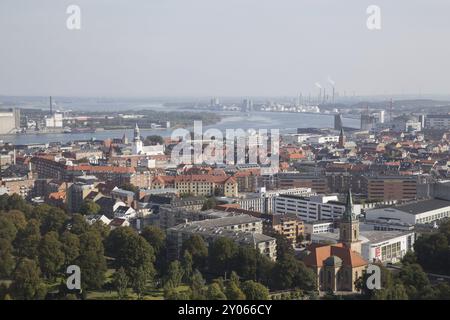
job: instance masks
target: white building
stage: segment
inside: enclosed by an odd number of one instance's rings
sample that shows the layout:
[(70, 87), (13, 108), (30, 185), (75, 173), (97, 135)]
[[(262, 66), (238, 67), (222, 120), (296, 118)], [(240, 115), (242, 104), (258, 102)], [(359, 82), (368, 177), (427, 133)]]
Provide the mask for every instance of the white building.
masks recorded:
[(230, 200), (229, 202), (233, 203), (237, 203), (242, 209), (264, 213), (273, 213), (274, 203), (275, 197), (282, 195), (297, 195), (308, 196), (312, 194), (311, 188), (306, 188), (298, 187), (300, 188), (295, 188), (272, 190), (268, 191), (264, 188), (260, 188), (259, 192), (253, 193), (247, 193), (242, 197), (238, 199), (234, 199), (220, 198), (222, 200)]
[(449, 129), (450, 127), (450, 115), (448, 114), (430, 114), (432, 115), (427, 115), (425, 121), (425, 127), (431, 129)]
[(134, 137), (132, 145), (132, 153), (136, 155), (146, 155), (150, 156), (157, 155), (164, 155), (164, 145), (144, 146), (140, 136), (140, 130), (137, 124), (136, 125), (134, 131)]
[(307, 138), (306, 142), (313, 144), (318, 144), (335, 143), (339, 142), (339, 136), (337, 135), (314, 135)]
[(304, 224), (304, 228), (305, 234), (310, 235), (324, 233), (333, 233), (334, 231), (334, 222), (332, 221), (311, 221), (309, 222), (305, 222)]
[[(281, 195), (276, 197), (274, 203), (274, 214), (294, 214), (301, 219), (305, 221), (334, 220), (340, 219), (345, 210), (345, 203), (339, 202), (336, 195), (329, 196), (319, 195), (312, 196), (308, 198), (294, 195)], [(356, 215), (359, 215), (361, 211), (361, 206), (357, 204), (352, 207)]]
[(45, 119), (45, 126), (48, 128), (62, 128), (63, 126), (63, 115), (60, 113), (55, 113), (50, 117)]
[(415, 239), (415, 232), (387, 231), (362, 231), (360, 238), (362, 241), (362, 255), (368, 262), (377, 262), (388, 263), (386, 262), (394, 263), (399, 262), (408, 251), (412, 251)]
[(410, 115), (403, 115), (393, 119), (391, 123), (391, 129), (395, 132), (402, 132), (417, 131), (421, 131), (422, 127), (422, 125), (420, 121), (419, 121), (417, 117)]
[(429, 224), (441, 219), (450, 217), (450, 201), (437, 199), (425, 200), (417, 201), (402, 205), (391, 207), (371, 209), (366, 211), (366, 219), (371, 220), (377, 220), (381, 219), (388, 220), (394, 223), (403, 223), (415, 225), (416, 224)]
[(20, 109), (10, 109), (8, 110), (1, 110), (0, 113), (0, 134), (7, 134), (16, 133), (19, 129), (20, 131)]

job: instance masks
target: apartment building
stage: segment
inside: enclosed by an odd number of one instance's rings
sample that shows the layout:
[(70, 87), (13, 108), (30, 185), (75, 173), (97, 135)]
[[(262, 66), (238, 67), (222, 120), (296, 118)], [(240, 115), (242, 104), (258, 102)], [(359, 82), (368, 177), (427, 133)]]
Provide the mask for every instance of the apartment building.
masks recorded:
[(375, 201), (409, 200), (417, 198), (417, 178), (409, 176), (378, 176), (376, 177), (363, 177), (363, 191), (366, 195), (368, 200)]
[(152, 189), (157, 189), (174, 188), (181, 194), (189, 194), (195, 196), (206, 196), (223, 195), (229, 197), (238, 197), (238, 186), (236, 180), (232, 177), (225, 175), (216, 176), (208, 175), (180, 175), (178, 176), (158, 176), (153, 179), (152, 184)]
[(235, 200), (230, 200), (240, 205), (239, 206), (243, 209), (262, 213), (269, 214), (273, 213), (274, 203), (274, 198), (282, 194), (284, 194), (308, 196), (312, 194), (311, 188), (295, 188), (283, 189), (271, 190), (269, 191), (264, 188), (260, 188), (258, 192), (245, 194), (244, 196), (240, 198)]
[(306, 188), (310, 188), (313, 192), (320, 193), (324, 194), (329, 192), (327, 180), (326, 176), (316, 175), (305, 175), (300, 173), (294, 172), (283, 172), (277, 174), (275, 178), (276, 180), (277, 187), (281, 189), (292, 188), (299, 188), (301, 187)]
[[(293, 195), (281, 195), (275, 198), (274, 210), (274, 214), (294, 214), (301, 219), (305, 221), (332, 220), (336, 220), (341, 218), (345, 210), (345, 203), (339, 202), (337, 195), (324, 196), (326, 195), (317, 195), (309, 197), (305, 197)], [(361, 210), (360, 205), (353, 205), (354, 213), (359, 214)]]
[(272, 229), (276, 232), (285, 236), (292, 244), (294, 247), (297, 243), (297, 240), (300, 235), (304, 236), (305, 230), (303, 221), (295, 216), (283, 215), (272, 215)]
[(276, 260), (276, 239), (262, 234), (263, 225), (262, 224), (262, 219), (247, 215), (238, 215), (192, 222), (188, 222), (172, 227), (167, 230), (168, 254), (173, 258), (179, 258), (182, 254), (181, 250), (184, 242), (195, 234), (202, 236), (208, 244), (221, 237), (229, 238), (240, 245), (250, 245), (272, 260)]

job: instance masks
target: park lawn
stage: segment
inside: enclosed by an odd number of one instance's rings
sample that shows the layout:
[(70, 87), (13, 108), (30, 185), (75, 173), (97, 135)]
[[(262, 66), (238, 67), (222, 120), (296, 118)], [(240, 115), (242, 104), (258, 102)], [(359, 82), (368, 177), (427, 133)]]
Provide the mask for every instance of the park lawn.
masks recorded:
[[(100, 291), (89, 291), (87, 295), (87, 299), (90, 300), (118, 300), (117, 292), (113, 291), (104, 291), (98, 290)], [(145, 300), (163, 300), (164, 298), (164, 294), (163, 290), (148, 290), (145, 295), (143, 295), (142, 299)], [(137, 299), (137, 295), (130, 289), (128, 289), (128, 295), (127, 299), (130, 300), (135, 300)]]

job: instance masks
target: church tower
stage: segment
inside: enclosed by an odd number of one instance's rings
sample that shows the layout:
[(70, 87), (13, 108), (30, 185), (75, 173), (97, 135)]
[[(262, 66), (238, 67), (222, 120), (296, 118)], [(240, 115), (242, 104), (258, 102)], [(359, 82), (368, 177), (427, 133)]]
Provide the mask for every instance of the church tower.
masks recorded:
[(345, 247), (349, 248), (354, 251), (361, 253), (361, 242), (359, 239), (359, 220), (356, 216), (353, 211), (353, 204), (351, 190), (349, 189), (347, 196), (346, 204), (346, 208), (341, 221), (340, 226), (340, 242), (344, 244)]
[(339, 148), (344, 148), (345, 146), (345, 137), (343, 128), (342, 126), (340, 130), (339, 141), (339, 145), (338, 143)]
[(140, 130), (137, 124), (137, 122), (134, 131), (133, 148), (132, 149), (133, 154), (139, 154), (142, 152), (143, 148), (143, 143), (140, 136)]

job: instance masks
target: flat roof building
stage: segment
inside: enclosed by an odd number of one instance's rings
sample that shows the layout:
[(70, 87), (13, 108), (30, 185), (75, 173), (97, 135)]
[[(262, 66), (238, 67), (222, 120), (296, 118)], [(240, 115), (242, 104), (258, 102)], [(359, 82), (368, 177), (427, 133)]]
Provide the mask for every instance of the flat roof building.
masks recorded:
[(400, 222), (414, 225), (417, 224), (427, 224), (435, 222), (435, 221), (450, 217), (450, 201), (438, 199), (429, 199), (427, 200), (416, 201), (392, 207), (369, 209), (366, 213), (366, 219), (372, 220), (377, 219), (388, 219), (393, 222)]

